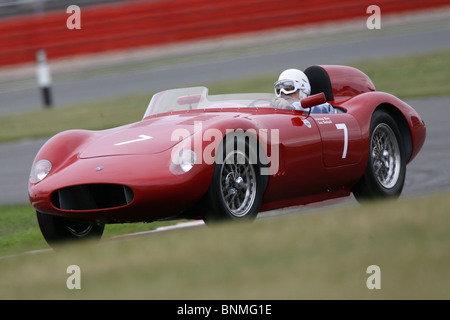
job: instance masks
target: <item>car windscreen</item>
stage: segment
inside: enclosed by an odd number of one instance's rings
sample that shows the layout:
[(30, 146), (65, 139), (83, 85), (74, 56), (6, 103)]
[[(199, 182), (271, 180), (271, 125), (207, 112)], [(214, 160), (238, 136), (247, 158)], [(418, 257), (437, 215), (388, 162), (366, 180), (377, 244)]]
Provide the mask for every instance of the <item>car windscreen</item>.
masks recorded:
[(270, 107), (275, 94), (269, 93), (238, 93), (232, 94), (208, 95), (208, 88), (204, 87), (191, 87), (189, 88), (181, 88), (162, 91), (154, 94), (149, 104), (145, 113), (144, 118), (153, 115), (162, 113), (196, 109), (221, 108)]

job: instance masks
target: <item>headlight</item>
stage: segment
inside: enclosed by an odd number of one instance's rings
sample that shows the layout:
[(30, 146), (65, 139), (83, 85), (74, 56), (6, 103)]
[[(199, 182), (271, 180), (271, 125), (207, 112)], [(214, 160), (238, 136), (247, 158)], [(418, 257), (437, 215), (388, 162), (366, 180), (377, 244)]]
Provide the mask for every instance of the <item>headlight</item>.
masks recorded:
[(29, 179), (31, 183), (36, 183), (41, 181), (47, 176), (50, 171), (52, 167), (51, 161), (44, 159), (37, 161), (36, 163), (32, 169), (30, 175), (30, 179)]
[(196, 155), (194, 151), (187, 149), (185, 149), (180, 152), (176, 157), (172, 159), (170, 167), (170, 171), (175, 175), (180, 175), (185, 173), (192, 169), (196, 161)]

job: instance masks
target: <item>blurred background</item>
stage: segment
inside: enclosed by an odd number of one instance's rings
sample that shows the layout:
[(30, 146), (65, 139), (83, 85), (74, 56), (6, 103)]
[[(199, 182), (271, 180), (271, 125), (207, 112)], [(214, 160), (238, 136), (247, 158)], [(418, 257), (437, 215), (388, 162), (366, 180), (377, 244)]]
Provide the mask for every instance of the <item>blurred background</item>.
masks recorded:
[[(234, 1), (218, 0), (214, 1), (198, 0), (153, 0), (147, 1), (113, 0), (76, 1), (66, 0), (5, 0), (0, 2), (1, 34), (2, 50), (0, 58), (0, 65), (6, 65), (32, 62), (35, 58), (35, 50), (45, 48), (50, 59), (93, 53), (149, 46), (208, 38), (253, 31), (261, 31), (285, 27), (361, 18), (366, 15), (371, 2), (348, 0), (338, 2), (327, 0), (308, 2), (293, 0), (248, 0)], [(449, 3), (441, 0), (427, 1), (421, 0), (409, 1), (381, 0), (376, 3), (383, 15), (396, 14), (421, 10), (445, 5)], [(81, 9), (82, 32), (71, 32), (67, 27), (66, 22), (71, 14), (66, 11), (73, 4)]]
[[(218, 0), (154, 0), (144, 1), (122, 0), (1, 0), (0, 5), (0, 112), (16, 112), (42, 106), (36, 75), (37, 52), (42, 49), (46, 56), (52, 84), (52, 104), (63, 105), (72, 103), (195, 83), (226, 80), (278, 71), (285, 66), (290, 67), (297, 63), (300, 68), (309, 61), (302, 62), (302, 53), (293, 54), (289, 61), (286, 57), (274, 58), (271, 62), (215, 67), (208, 65), (202, 70), (185, 70), (182, 75), (165, 73), (128, 78), (124, 75), (136, 70), (143, 71), (193, 60), (197, 63), (213, 59), (218, 60), (239, 58), (250, 52), (282, 52), (315, 45), (319, 42), (327, 44), (355, 39), (371, 38), (387, 31), (387, 27), (399, 15), (413, 15), (426, 10), (448, 7), (448, 1), (442, 0), (427, 1), (423, 0), (408, 1), (382, 0), (376, 2), (381, 11), (382, 26), (380, 30), (369, 30), (366, 23), (372, 13), (367, 12), (371, 2), (350, 0), (336, 2), (328, 0), (306, 2), (295, 0), (242, 0), (238, 1)], [(338, 62), (344, 58), (350, 62), (355, 52), (343, 52), (330, 53), (314, 63)], [(123, 74), (110, 82), (87, 82), (83, 85), (82, 80), (106, 74)], [(80, 8), (78, 20), (81, 29), (68, 29), (67, 24), (75, 18), (68, 9), (73, 4)], [(366, 53), (387, 54), (396, 48), (395, 44), (385, 52), (371, 48)], [(82, 79), (65, 85), (62, 80)], [(362, 47), (359, 56), (363, 57), (365, 52)], [(174, 57), (170, 62), (160, 59)]]

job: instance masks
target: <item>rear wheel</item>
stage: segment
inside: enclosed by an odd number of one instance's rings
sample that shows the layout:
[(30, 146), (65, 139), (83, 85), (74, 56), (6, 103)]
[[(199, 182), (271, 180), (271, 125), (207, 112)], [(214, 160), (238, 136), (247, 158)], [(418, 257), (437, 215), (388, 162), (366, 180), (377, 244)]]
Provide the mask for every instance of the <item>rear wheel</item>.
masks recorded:
[(393, 118), (387, 113), (381, 110), (377, 110), (372, 116), (371, 125), (370, 143), (369, 156), (365, 173), (360, 181), (354, 188), (353, 192), (357, 200), (361, 201), (380, 198), (395, 198), (399, 197), (403, 188), (406, 172), (406, 162), (405, 149), (398, 126)]
[(99, 240), (103, 234), (104, 228), (104, 224), (99, 224), (92, 222), (70, 220), (65, 218), (47, 214), (37, 211), (37, 219), (42, 234), (49, 245), (53, 246), (70, 241), (78, 241), (86, 239)]

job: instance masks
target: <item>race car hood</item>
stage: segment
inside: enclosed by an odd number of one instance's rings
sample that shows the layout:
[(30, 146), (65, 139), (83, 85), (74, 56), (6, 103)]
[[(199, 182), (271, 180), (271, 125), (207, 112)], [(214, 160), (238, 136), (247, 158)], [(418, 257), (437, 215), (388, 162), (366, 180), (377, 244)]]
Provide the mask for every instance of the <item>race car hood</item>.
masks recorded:
[(201, 130), (200, 122), (206, 121), (214, 116), (209, 117), (204, 115), (184, 115), (177, 115), (148, 119), (129, 125), (99, 132), (86, 143), (79, 156), (82, 159), (98, 157), (121, 155), (134, 155), (153, 154), (162, 152), (171, 148), (187, 137), (192, 135), (197, 130)]

